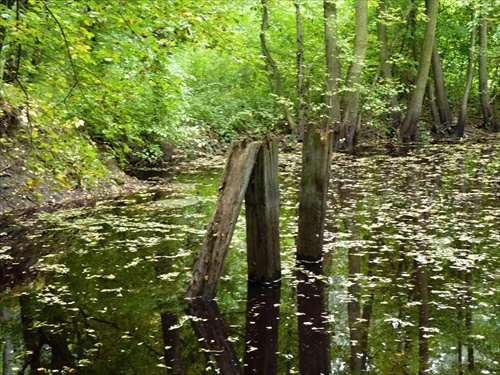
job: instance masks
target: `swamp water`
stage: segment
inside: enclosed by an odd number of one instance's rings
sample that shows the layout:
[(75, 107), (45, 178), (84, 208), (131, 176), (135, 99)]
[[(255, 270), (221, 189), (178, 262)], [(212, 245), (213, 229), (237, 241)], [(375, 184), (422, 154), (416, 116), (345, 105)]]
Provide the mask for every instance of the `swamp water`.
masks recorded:
[(240, 216), (219, 289), (217, 302), (187, 305), (183, 298), (217, 195), (222, 165), (215, 168), (191, 166), (176, 177), (167, 191), (132, 195), (120, 200), (101, 201), (92, 208), (68, 209), (17, 220), (0, 231), (0, 339), (2, 374), (78, 373), (83, 374), (318, 374), (416, 374), (420, 371), (433, 374), (500, 374), (500, 345), (500, 154), (496, 145), (431, 146), (413, 151), (406, 157), (371, 156), (357, 158), (334, 154), (326, 220), (323, 264), (296, 265), (294, 244), (300, 155), (280, 155), (282, 281), (265, 287), (247, 286), (244, 215)]

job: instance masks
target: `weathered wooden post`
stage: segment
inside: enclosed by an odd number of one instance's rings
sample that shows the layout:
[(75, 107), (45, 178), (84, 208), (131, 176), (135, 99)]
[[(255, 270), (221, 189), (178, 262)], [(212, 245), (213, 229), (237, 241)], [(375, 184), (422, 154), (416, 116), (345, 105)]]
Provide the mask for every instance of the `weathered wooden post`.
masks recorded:
[(310, 124), (305, 133), (303, 148), (302, 169), (299, 196), (297, 251), (297, 260), (318, 261), (322, 258), (323, 237), (326, 208), (326, 200), (331, 166), (332, 150), (332, 145), (331, 132), (317, 132), (315, 125)]
[(278, 169), (278, 154), (276, 141), (269, 135), (263, 142), (258, 154), (256, 163), (245, 196), (248, 276), (249, 282), (267, 282), (277, 280), (281, 275), (279, 225), (279, 192)]
[(261, 146), (261, 142), (253, 142), (248, 144), (244, 142), (233, 143), (229, 153), (219, 189), (219, 195), (215, 210), (208, 227), (199, 256), (195, 264), (191, 282), (186, 293), (186, 298), (195, 298), (200, 297), (205, 300), (212, 300), (215, 296), (220, 282), (220, 278), (225, 260), (247, 188), (254, 167), (258, 152)]

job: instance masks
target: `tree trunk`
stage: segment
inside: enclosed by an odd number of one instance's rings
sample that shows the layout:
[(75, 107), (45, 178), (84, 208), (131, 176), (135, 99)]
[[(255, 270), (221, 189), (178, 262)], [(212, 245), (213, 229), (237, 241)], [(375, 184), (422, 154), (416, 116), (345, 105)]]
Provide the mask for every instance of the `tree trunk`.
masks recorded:
[(281, 77), (276, 61), (273, 58), (267, 46), (266, 39), (266, 33), (268, 22), (268, 5), (267, 0), (261, 0), (262, 8), (262, 16), (260, 37), (261, 49), (265, 58), (266, 64), (271, 71), (278, 96), (283, 103), (283, 108), (286, 120), (287, 121), (290, 133), (295, 137), (297, 137), (297, 127), (287, 103), (286, 98), (282, 84)]
[(303, 140), (304, 135), (305, 119), (305, 104), (304, 65), (303, 40), (302, 26), (301, 23), (301, 15), (300, 0), (294, 1), (294, 3), (296, 10), (296, 22), (297, 44), (297, 112), (298, 118), (297, 127), (299, 140)]
[(339, 142), (338, 128), (341, 118), (340, 104), (339, 83), (341, 72), (341, 66), (339, 56), (339, 51), (337, 43), (336, 8), (336, 3), (332, 0), (324, 0), (324, 31), (326, 62), (326, 81), (325, 104), (325, 115), (323, 123), (324, 130), (333, 130), (334, 134), (334, 148), (338, 150)]
[(465, 128), (467, 120), (467, 106), (472, 86), (475, 51), (475, 39), (476, 29), (475, 25), (476, 19), (476, 11), (473, 6), (471, 9), (471, 23), (472, 27), (470, 39), (470, 44), (468, 64), (466, 80), (466, 83), (462, 100), (461, 99), (459, 115), (457, 125), (455, 130), (456, 136), (460, 138), (464, 136)]
[(436, 39), (433, 46), (432, 57), (432, 63), (434, 79), (437, 106), (439, 118), (438, 137), (444, 129), (450, 129), (452, 125), (452, 115), (446, 91), (444, 77)]
[(488, 24), (486, 7), (488, 3), (484, 3), (481, 18), (479, 33), (480, 46), (479, 61), (479, 82), (480, 98), (483, 115), (483, 123), (486, 128), (493, 132), (498, 132), (500, 129), (495, 117), (495, 113), (493, 107), (490, 102), (488, 79), (487, 54), (487, 32)]
[(431, 113), (434, 127), (437, 129), (438, 125), (440, 122), (440, 118), (439, 113), (438, 106), (436, 103), (435, 90), (435, 86), (433, 80), (429, 80), (427, 84), (427, 97)]
[(343, 148), (352, 153), (355, 147), (358, 130), (359, 121), (358, 117), (360, 113), (359, 106), (362, 76), (364, 67), (368, 43), (368, 1), (364, 0), (356, 0), (355, 5), (355, 36), (353, 52), (353, 60), (349, 68), (346, 81), (346, 90), (342, 102), (342, 106), (343, 114), (339, 134), (341, 143), (344, 142)]
[(414, 89), (412, 93), (407, 113), (400, 127), (398, 139), (401, 142), (410, 142), (416, 140), (417, 126), (421, 114), (423, 101), (425, 93), (431, 62), (433, 46), (434, 46), (435, 35), (439, 5), (439, 0), (427, 0), (426, 4), (428, 21), (425, 28), (424, 38), (419, 60), (418, 70)]
[(389, 93), (387, 96), (390, 108), (390, 120), (389, 127), (391, 132), (397, 128), (401, 121), (401, 112), (398, 107), (398, 99), (394, 92), (393, 81), (393, 77), (391, 65), (389, 62), (389, 46), (387, 34), (387, 27), (382, 18), (386, 8), (386, 0), (381, 0), (377, 9), (378, 14), (377, 31), (378, 38), (380, 42), (380, 65), (383, 79), (385, 84), (389, 85)]

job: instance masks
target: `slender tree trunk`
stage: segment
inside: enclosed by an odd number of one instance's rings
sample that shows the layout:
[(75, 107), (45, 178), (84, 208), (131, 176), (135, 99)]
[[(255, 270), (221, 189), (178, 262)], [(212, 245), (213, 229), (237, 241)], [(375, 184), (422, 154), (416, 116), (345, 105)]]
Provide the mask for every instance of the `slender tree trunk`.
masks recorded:
[(439, 114), (438, 105), (436, 104), (435, 87), (433, 80), (429, 80), (427, 84), (427, 97), (434, 124), (439, 124), (440, 122), (440, 118)]
[(299, 140), (303, 140), (304, 135), (305, 119), (305, 104), (304, 65), (303, 38), (301, 19), (301, 5), (300, 0), (296, 0), (294, 3), (296, 10), (296, 22), (297, 44), (297, 114), (297, 127)]
[(466, 83), (462, 100), (461, 99), (459, 115), (457, 125), (455, 130), (456, 136), (460, 138), (464, 136), (465, 128), (467, 120), (467, 106), (472, 86), (475, 51), (475, 43), (476, 29), (475, 25), (476, 19), (476, 10), (472, 6), (471, 13), (471, 20), (472, 28), (470, 38), (470, 44), (468, 66), (467, 70)]
[(417, 21), (418, 7), (416, 6), (417, 0), (410, 0), (410, 6), (411, 10), (410, 19), (409, 29), (411, 38), (411, 49), (413, 54), (414, 62), (418, 61), (419, 57), (419, 53), (417, 43), (416, 37)]
[(444, 77), (436, 39), (435, 39), (433, 47), (432, 56), (432, 63), (434, 79), (437, 106), (439, 118), (438, 137), (441, 130), (447, 129), (451, 128), (452, 124), (452, 115), (446, 91)]
[(276, 62), (273, 58), (267, 46), (266, 39), (266, 33), (268, 22), (268, 16), (269, 16), (267, 0), (261, 0), (262, 8), (262, 16), (260, 38), (262, 52), (265, 57), (266, 64), (271, 71), (278, 96), (283, 103), (283, 109), (290, 133), (297, 138), (297, 128), (294, 119), (287, 103), (285, 93), (282, 85), (281, 76)]
[(412, 93), (407, 113), (400, 127), (398, 138), (400, 142), (408, 142), (416, 140), (417, 125), (421, 114), (423, 101), (431, 63), (432, 52), (434, 44), (435, 34), (438, 14), (439, 0), (427, 0), (426, 4), (428, 21), (425, 28), (424, 38), (422, 48), (420, 55), (415, 87)]
[(335, 0), (324, 0), (324, 31), (326, 62), (326, 81), (325, 104), (325, 115), (323, 123), (324, 130), (333, 130), (334, 149), (339, 149), (339, 138), (338, 129), (341, 117), (339, 87), (339, 83), (341, 72), (341, 65), (339, 57), (339, 51), (337, 43), (337, 36), (336, 17), (337, 13)]
[(398, 99), (394, 92), (393, 81), (393, 77), (391, 65), (389, 62), (389, 46), (387, 34), (387, 27), (383, 19), (386, 7), (386, 0), (381, 0), (377, 9), (377, 34), (381, 45), (380, 48), (380, 61), (382, 76), (389, 88), (390, 92), (387, 96), (390, 108), (390, 123), (389, 125), (390, 129), (397, 129), (401, 121), (401, 113), (398, 107)]
[(486, 2), (482, 11), (479, 32), (480, 47), (479, 60), (479, 80), (480, 98), (483, 115), (483, 123), (486, 128), (493, 132), (498, 132), (500, 129), (495, 117), (495, 113), (490, 101), (488, 82), (487, 51), (487, 33), (488, 23), (487, 19)]
[(355, 147), (358, 130), (359, 118), (360, 113), (359, 106), (362, 76), (363, 72), (368, 44), (368, 1), (364, 0), (355, 0), (355, 36), (353, 52), (353, 60), (349, 68), (346, 81), (346, 90), (342, 102), (342, 106), (343, 114), (339, 132), (340, 142), (345, 142), (342, 147), (352, 153)]

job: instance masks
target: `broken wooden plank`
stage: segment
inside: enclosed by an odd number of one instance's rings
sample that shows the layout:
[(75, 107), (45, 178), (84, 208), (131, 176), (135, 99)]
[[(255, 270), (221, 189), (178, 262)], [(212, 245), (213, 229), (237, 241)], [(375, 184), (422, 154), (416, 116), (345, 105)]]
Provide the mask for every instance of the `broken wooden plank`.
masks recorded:
[(247, 188), (256, 160), (258, 152), (261, 146), (262, 142), (239, 142), (233, 144), (230, 150), (219, 189), (219, 196), (214, 213), (212, 217), (205, 236), (199, 256), (195, 264), (191, 282), (186, 293), (186, 298), (195, 298), (200, 297), (205, 300), (212, 300), (215, 296), (220, 282), (220, 278), (225, 260)]
[(245, 199), (247, 246), (248, 280), (254, 282), (269, 282), (278, 279), (281, 275), (279, 226), (279, 192), (278, 169), (278, 154), (276, 141), (268, 135), (264, 141), (259, 151), (254, 169), (246, 192)]
[(328, 188), (330, 174), (332, 153), (332, 141), (330, 132), (318, 132), (314, 125), (309, 125), (305, 135), (303, 147), (302, 170), (299, 195), (299, 210), (297, 248), (297, 259), (309, 261), (318, 261), (322, 259), (323, 237), (325, 216), (326, 210), (326, 199)]

